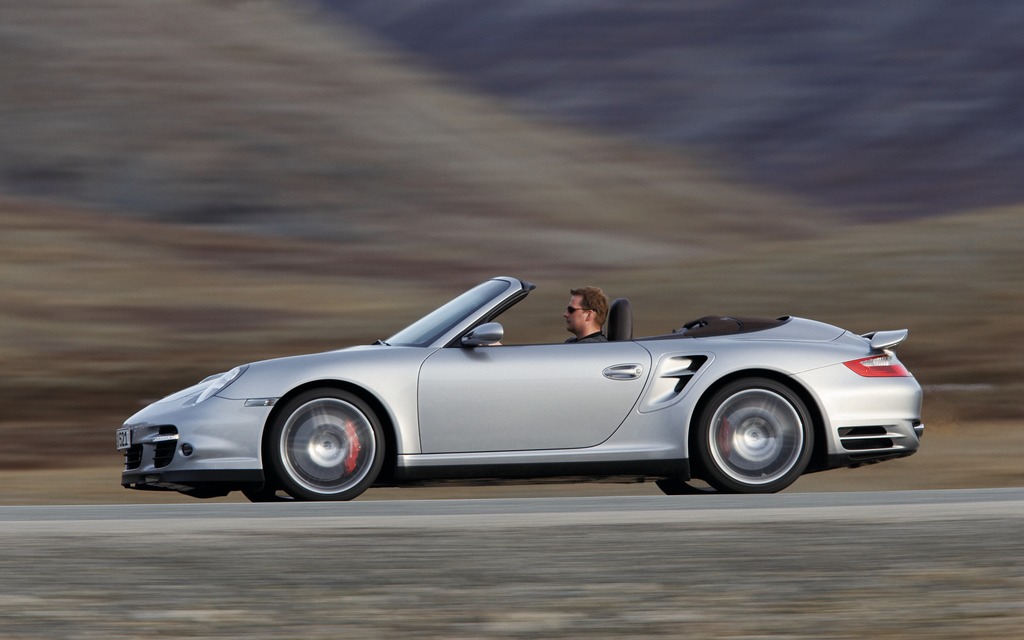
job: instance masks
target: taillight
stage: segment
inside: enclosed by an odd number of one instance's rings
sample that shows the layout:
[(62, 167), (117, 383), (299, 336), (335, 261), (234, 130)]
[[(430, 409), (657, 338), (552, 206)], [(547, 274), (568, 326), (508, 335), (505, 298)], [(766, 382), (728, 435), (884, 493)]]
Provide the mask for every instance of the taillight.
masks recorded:
[(843, 363), (847, 367), (859, 375), (865, 377), (908, 377), (912, 374), (892, 356), (886, 354), (848, 361)]

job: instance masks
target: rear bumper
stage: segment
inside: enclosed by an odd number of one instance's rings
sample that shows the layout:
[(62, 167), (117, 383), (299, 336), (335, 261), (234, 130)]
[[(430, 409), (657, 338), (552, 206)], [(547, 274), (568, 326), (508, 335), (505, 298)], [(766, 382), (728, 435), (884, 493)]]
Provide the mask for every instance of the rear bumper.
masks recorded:
[(871, 378), (858, 376), (841, 364), (805, 372), (795, 377), (814, 398), (818, 405), (823, 423), (824, 450), (820, 452), (828, 462), (823, 468), (851, 467), (909, 456), (919, 449), (924, 430), (921, 420), (922, 392), (918, 382), (912, 377)]

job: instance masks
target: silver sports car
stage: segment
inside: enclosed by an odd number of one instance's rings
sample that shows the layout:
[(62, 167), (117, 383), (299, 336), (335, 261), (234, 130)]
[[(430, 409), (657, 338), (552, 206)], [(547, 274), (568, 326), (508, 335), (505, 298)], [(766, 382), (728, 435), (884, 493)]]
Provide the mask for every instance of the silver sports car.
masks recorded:
[(830, 325), (795, 317), (760, 319), (705, 317), (663, 335), (634, 338), (629, 301), (612, 301), (605, 330), (607, 343), (500, 345), (504, 328), (495, 319), (528, 296), (534, 285), (512, 277), (496, 277), (470, 289), (393, 336), (372, 345), (251, 363), (209, 378), (144, 408), (116, 431), (116, 443), (125, 456), (123, 487), (178, 491), (201, 498), (241, 490), (250, 500), (350, 500), (371, 487), (451, 481), (566, 479), (654, 480), (663, 491), (777, 492), (805, 473), (861, 465), (910, 455), (918, 449), (922, 435), (920, 386), (892, 352), (908, 331), (880, 331), (860, 336)]

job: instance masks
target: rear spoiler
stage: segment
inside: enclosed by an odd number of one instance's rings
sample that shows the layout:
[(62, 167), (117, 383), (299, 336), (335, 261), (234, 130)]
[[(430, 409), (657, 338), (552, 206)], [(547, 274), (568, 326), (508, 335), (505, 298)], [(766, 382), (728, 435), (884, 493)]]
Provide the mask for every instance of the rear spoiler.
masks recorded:
[(875, 350), (885, 350), (894, 348), (905, 340), (910, 332), (906, 329), (899, 330), (879, 331), (861, 335), (870, 341), (871, 348)]

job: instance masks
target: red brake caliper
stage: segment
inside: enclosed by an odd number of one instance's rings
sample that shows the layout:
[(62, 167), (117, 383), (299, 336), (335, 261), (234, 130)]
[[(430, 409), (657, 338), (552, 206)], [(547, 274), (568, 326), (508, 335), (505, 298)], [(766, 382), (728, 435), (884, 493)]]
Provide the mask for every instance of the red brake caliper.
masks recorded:
[(720, 426), (717, 432), (717, 447), (723, 458), (728, 458), (731, 453), (732, 428), (727, 417), (723, 417), (720, 421)]
[(350, 474), (355, 470), (359, 454), (361, 449), (361, 445), (356, 430), (348, 420), (344, 425), (344, 429), (349, 442), (349, 452), (344, 462), (345, 473)]

